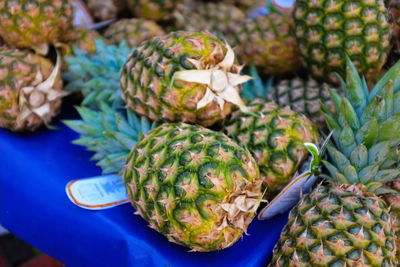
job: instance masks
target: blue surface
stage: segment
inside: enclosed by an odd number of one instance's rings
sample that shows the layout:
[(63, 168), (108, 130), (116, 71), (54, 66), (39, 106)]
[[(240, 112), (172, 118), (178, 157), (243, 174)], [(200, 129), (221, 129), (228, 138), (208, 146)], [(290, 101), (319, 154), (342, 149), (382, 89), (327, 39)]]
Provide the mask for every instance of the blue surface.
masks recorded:
[[(286, 214), (267, 221), (253, 221), (248, 230), (249, 236), (245, 236), (230, 248), (218, 252), (204, 253), (187, 252), (187, 248), (170, 243), (161, 235), (146, 226), (145, 221), (133, 214), (134, 209), (128, 204), (107, 210), (97, 211), (90, 211), (79, 208), (70, 202), (65, 193), (65, 184), (72, 179), (92, 177), (101, 173), (94, 163), (89, 161), (91, 155), (81, 147), (70, 143), (77, 135), (57, 121), (58, 130), (41, 130), (33, 134), (16, 134), (0, 129), (0, 224), (24, 240), (46, 253), (58, 259), (69, 266), (192, 266), (264, 266), (269, 259), (273, 247), (287, 218)], [(67, 110), (67, 118), (73, 118), (77, 115)]]

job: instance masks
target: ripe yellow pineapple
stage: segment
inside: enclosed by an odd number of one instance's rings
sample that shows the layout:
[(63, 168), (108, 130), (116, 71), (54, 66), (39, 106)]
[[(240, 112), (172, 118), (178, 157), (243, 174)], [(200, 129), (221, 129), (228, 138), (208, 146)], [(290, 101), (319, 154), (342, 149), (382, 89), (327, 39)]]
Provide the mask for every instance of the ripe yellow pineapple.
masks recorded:
[(117, 44), (124, 40), (126, 40), (129, 46), (135, 46), (139, 44), (144, 41), (148, 40), (156, 36), (159, 36), (164, 34), (163, 30), (158, 24), (153, 21), (149, 20), (132, 18), (133, 19), (122, 19), (112, 24), (108, 27), (104, 33), (104, 37), (107, 39), (108, 43)]
[(72, 26), (72, 7), (68, 0), (21, 0), (17, 1), (9, 0), (2, 0), (0, 3), (0, 35), (6, 43), (15, 47), (30, 48), (41, 54), (46, 54), (48, 49), (48, 44), (54, 44), (60, 41), (62, 37)]

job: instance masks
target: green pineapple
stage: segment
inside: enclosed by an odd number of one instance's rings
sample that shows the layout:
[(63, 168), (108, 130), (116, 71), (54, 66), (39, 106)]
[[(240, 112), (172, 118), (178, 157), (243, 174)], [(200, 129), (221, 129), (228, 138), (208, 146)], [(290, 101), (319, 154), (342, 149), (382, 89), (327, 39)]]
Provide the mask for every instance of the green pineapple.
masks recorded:
[(347, 77), (343, 88), (345, 96), (341, 98), (334, 90), (330, 90), (337, 114), (325, 109), (327, 125), (333, 132), (333, 143), (328, 146), (329, 161), (323, 161), (330, 174), (325, 184), (320, 184), (309, 194), (303, 197), (290, 213), (288, 222), (275, 249), (271, 266), (397, 266), (395, 238), (395, 220), (389, 215), (389, 206), (377, 195), (392, 192), (382, 185), (388, 182), (399, 179), (400, 171), (389, 159), (394, 148), (400, 143), (400, 110), (397, 104), (400, 98), (400, 91), (394, 89), (393, 83), (400, 69), (400, 63), (392, 68), (377, 84), (371, 92), (358, 75), (357, 70), (347, 57)]
[(99, 108), (99, 103), (104, 102), (113, 107), (120, 108), (126, 104), (122, 101), (119, 82), (120, 76), (120, 70), (123, 66), (131, 51), (126, 42), (124, 41), (117, 45), (107, 45), (101, 40), (95, 40), (96, 52), (92, 53), (75, 47), (73, 54), (66, 57), (67, 71), (63, 73), (63, 77), (66, 82), (66, 91), (73, 92), (82, 92), (85, 98), (81, 104), (95, 109)]
[(304, 144), (305, 142), (318, 143), (319, 139), (318, 131), (310, 120), (303, 115), (293, 111), (288, 107), (281, 107), (274, 103), (259, 99), (255, 99), (247, 105), (250, 113), (235, 112), (224, 124), (223, 131), (237, 143), (247, 147), (254, 157), (259, 167), (264, 186), (267, 189), (265, 197), (271, 199), (278, 194), (281, 190), (293, 177), (296, 172), (307, 157), (308, 152)]
[(245, 19), (245, 14), (238, 8), (236, 6), (223, 3), (217, 3), (209, 2), (205, 3), (201, 2), (195, 2), (185, 5), (181, 5), (174, 13), (175, 25), (179, 30), (196, 31), (202, 31), (206, 30), (220, 37), (225, 37), (232, 30), (230, 29), (241, 24)]
[[(318, 82), (310, 78), (303, 78), (297, 77), (290, 79), (284, 79), (274, 82), (274, 79), (269, 79), (265, 84), (262, 80), (257, 72), (256, 68), (253, 65), (250, 69), (250, 74), (254, 79), (243, 85), (243, 89), (241, 93), (244, 99), (250, 100), (256, 98), (263, 98), (276, 103), (281, 106), (289, 106), (294, 111), (305, 115), (323, 130), (326, 126), (321, 106), (322, 102), (333, 111), (334, 107), (328, 91), (329, 87), (327, 84)], [(340, 89), (334, 88), (339, 92), (340, 92)]]
[(354, 63), (360, 73), (364, 74), (369, 82), (372, 82), (378, 78), (382, 67), (385, 63), (389, 52), (390, 42), (390, 32), (388, 18), (388, 13), (383, 0), (363, 0), (359, 1), (341, 0), (299, 0), (295, 2), (293, 13), (295, 28), (295, 32), (300, 52), (308, 69), (317, 80), (335, 83), (339, 82), (336, 73), (344, 77), (346, 68), (346, 64), (345, 55), (348, 54)]
[(179, 4), (184, 3), (184, 0), (129, 0), (127, 3), (131, 11), (136, 17), (153, 20), (165, 20), (170, 18), (172, 14)]
[(298, 70), (301, 65), (299, 53), (297, 49), (297, 43), (294, 35), (292, 32), (293, 23), (291, 17), (287, 14), (276, 12), (271, 12), (269, 14), (252, 19), (248, 19), (240, 24), (233, 25), (231, 35), (229, 38), (234, 46), (239, 59), (246, 64), (253, 64), (262, 72), (270, 75), (274, 75), (292, 73)]
[(164, 35), (163, 29), (153, 21), (149, 20), (139, 19), (131, 18), (133, 19), (122, 19), (112, 24), (108, 27), (104, 33), (104, 37), (107, 39), (108, 43), (115, 44), (119, 44), (122, 40), (126, 40), (131, 47), (136, 46), (141, 43), (156, 36)]
[(0, 127), (15, 131), (33, 131), (43, 124), (49, 124), (52, 118), (58, 114), (61, 104), (61, 97), (65, 95), (63, 89), (61, 76), (59, 72), (59, 63), (54, 67), (50, 61), (40, 56), (24, 50), (20, 50), (4, 46), (0, 48)]
[(47, 54), (48, 44), (54, 44), (60, 41), (62, 37), (72, 26), (72, 7), (68, 0), (2, 0), (0, 3), (0, 35), (6, 43), (13, 46), (25, 48), (31, 48), (42, 54)]
[(86, 146), (90, 150), (96, 152), (93, 158), (103, 169), (103, 173), (120, 172), (123, 165), (125, 166), (123, 175), (130, 200), (139, 215), (147, 221), (150, 227), (164, 235), (172, 242), (186, 246), (195, 251), (211, 251), (229, 247), (241, 237), (252, 220), (262, 197), (261, 184), (258, 167), (248, 151), (236, 144), (225, 135), (202, 127), (180, 123), (165, 123), (141, 136), (152, 127), (144, 117), (139, 121), (136, 116), (127, 111), (127, 116), (102, 104), (101, 111), (95, 112), (85, 108), (78, 108), (83, 120), (66, 122), (69, 126), (82, 135), (75, 143)]
[(209, 126), (224, 119), (231, 111), (234, 103), (244, 110), (245, 106), (239, 96), (240, 84), (248, 81), (252, 77), (240, 75), (241, 67), (235, 64), (234, 54), (229, 45), (208, 32), (173, 32), (167, 35), (154, 38), (141, 44), (133, 51), (121, 72), (121, 81), (122, 95), (128, 107), (137, 113), (156, 121), (169, 121), (173, 122), (180, 121), (200, 124), (204, 126)]
[(222, 249), (230, 246), (240, 238), (253, 218), (262, 196), (261, 189), (261, 182), (257, 165), (248, 151), (242, 148), (224, 135), (199, 126), (194, 126), (182, 123), (175, 124), (164, 124), (152, 130), (136, 144), (129, 156), (125, 170), (124, 177), (130, 200), (139, 215), (149, 222), (150, 227), (163, 234), (172, 242), (189, 247), (194, 251), (210, 251)]
[[(396, 236), (397, 256), (397, 260), (400, 261), (400, 194), (398, 193), (396, 194), (389, 194), (385, 196), (385, 199), (389, 206), (390, 206), (393, 217), (394, 215), (395, 225), (394, 229)], [(392, 183), (392, 188), (400, 192), (400, 181), (396, 181)]]

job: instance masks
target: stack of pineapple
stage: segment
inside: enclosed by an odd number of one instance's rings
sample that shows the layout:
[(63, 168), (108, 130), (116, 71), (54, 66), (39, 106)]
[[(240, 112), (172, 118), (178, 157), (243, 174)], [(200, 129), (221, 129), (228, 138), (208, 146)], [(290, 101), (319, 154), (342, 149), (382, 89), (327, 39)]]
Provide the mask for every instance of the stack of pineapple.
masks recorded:
[[(232, 245), (245, 233), (261, 202), (272, 200), (290, 181), (308, 157), (304, 143), (320, 143), (322, 130), (333, 130), (321, 182), (295, 206), (275, 250), (271, 266), (395, 266), (399, 264), (398, 207), (399, 160), (397, 150), (400, 140), (400, 110), (396, 105), (400, 98), (397, 82), (400, 66), (394, 62), (398, 48), (398, 6), (395, 1), (371, 0), (354, 1), (344, 0), (296, 1), (292, 13), (282, 13), (263, 1), (221, 1), (179, 0), (87, 1), (89, 10), (97, 20), (115, 19), (112, 24), (98, 32), (73, 26), (72, 8), (67, 0), (48, 1), (30, 0), (0, 1), (0, 36), (7, 45), (0, 47), (0, 126), (15, 131), (34, 130), (43, 124), (48, 125), (59, 110), (62, 97), (68, 92), (80, 91), (85, 98), (78, 110), (83, 120), (67, 121), (67, 125), (81, 135), (75, 142), (94, 152), (94, 158), (105, 173), (119, 173), (123, 176), (130, 200), (136, 211), (152, 228), (166, 236), (168, 240), (196, 251), (209, 251), (223, 249)], [(252, 6), (268, 6), (269, 14), (252, 17), (248, 13)], [(60, 52), (55, 60), (53, 48)], [(63, 90), (61, 70), (66, 86)], [(246, 69), (240, 63), (253, 66)]]

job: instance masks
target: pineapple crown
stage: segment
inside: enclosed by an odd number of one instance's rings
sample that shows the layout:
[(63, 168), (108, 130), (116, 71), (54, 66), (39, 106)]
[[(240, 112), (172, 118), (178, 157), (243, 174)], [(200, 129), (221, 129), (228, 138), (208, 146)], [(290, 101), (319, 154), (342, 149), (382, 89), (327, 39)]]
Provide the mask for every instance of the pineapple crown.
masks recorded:
[(326, 123), (333, 133), (333, 143), (327, 147), (330, 160), (323, 162), (330, 174), (329, 180), (343, 184), (363, 184), (371, 191), (377, 194), (390, 193), (389, 189), (381, 186), (386, 183), (398, 179), (400, 171), (395, 165), (399, 160), (397, 153), (397, 147), (400, 142), (400, 87), (394, 87), (400, 68), (400, 62), (393, 66), (369, 92), (365, 79), (361, 79), (351, 60), (347, 56), (346, 81), (341, 79), (344, 96), (332, 89), (329, 89), (336, 112), (332, 112), (326, 105), (322, 105), (325, 113)]
[(120, 71), (132, 49), (128, 47), (127, 43), (124, 41), (117, 45), (106, 45), (102, 39), (95, 40), (96, 48), (96, 52), (91, 54), (74, 46), (74, 55), (65, 57), (68, 65), (68, 71), (63, 74), (64, 78), (67, 82), (66, 90), (72, 92), (81, 91), (85, 97), (82, 105), (97, 109), (98, 103), (103, 102), (107, 103), (113, 107), (120, 108), (125, 105), (121, 97), (119, 81), (120, 75)]
[(104, 174), (121, 172), (129, 154), (132, 148), (141, 137), (141, 135), (155, 127), (155, 124), (151, 122), (144, 117), (140, 118), (128, 110), (124, 111), (119, 111), (102, 102), (98, 106), (99, 111), (82, 106), (77, 108), (82, 120), (68, 120), (63, 122), (81, 136), (72, 143), (84, 146), (90, 151), (95, 153), (91, 160), (97, 161), (97, 165), (101, 167)]
[(242, 87), (241, 96), (246, 100), (251, 100), (257, 98), (269, 99), (268, 98), (268, 94), (270, 90), (270, 89), (273, 85), (273, 78), (269, 79), (266, 83), (264, 83), (259, 74), (255, 66), (253, 65), (252, 65), (249, 70), (249, 74), (253, 79), (242, 85)]

